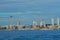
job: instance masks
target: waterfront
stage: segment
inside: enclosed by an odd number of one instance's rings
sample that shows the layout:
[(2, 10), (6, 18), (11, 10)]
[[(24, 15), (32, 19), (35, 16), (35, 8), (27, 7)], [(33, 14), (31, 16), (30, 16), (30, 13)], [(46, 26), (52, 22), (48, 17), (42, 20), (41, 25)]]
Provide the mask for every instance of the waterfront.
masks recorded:
[[(20, 18), (17, 19), (17, 21), (18, 19), (17, 24), (13, 25), (12, 22), (13, 24), (12, 18), (13, 20), (13, 16), (10, 16), (10, 20), (9, 18), (10, 22), (10, 25), (0, 26), (0, 30), (51, 30), (60, 29), (60, 18), (58, 17), (56, 22), (55, 24), (55, 19), (53, 18), (51, 18), (51, 23), (50, 24), (46, 24), (45, 20), (40, 18), (39, 26), (38, 24), (34, 19), (31, 25), (27, 23), (28, 24), (22, 25), (24, 24), (21, 24)], [(5, 18), (5, 17), (4, 16), (4, 18)], [(15, 20), (16, 20), (16, 19), (15, 19)]]
[(21, 31), (16, 30), (14, 31), (0, 31), (0, 40), (60, 40), (60, 30), (32, 30), (34, 31), (30, 30), (19, 30)]
[(0, 40), (60, 40), (60, 0), (0, 0)]

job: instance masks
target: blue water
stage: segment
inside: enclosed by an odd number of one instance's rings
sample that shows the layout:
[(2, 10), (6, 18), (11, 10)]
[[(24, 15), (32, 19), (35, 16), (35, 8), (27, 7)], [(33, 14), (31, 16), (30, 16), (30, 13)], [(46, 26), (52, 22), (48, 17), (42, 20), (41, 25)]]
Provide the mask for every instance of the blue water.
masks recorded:
[(60, 30), (47, 30), (45, 31), (41, 30), (43, 31), (37, 30), (33, 30), (35, 31), (29, 30), (23, 30), (19, 31), (17, 30), (15, 31), (0, 31), (0, 40), (60, 40)]

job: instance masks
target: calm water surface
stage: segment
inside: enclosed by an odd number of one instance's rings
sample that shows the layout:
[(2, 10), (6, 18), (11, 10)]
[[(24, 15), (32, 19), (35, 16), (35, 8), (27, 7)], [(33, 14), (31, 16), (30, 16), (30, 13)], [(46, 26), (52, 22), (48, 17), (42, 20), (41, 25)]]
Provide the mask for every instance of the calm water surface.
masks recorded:
[(33, 30), (25, 30), (17, 31), (19, 30), (15, 30), (13, 31), (0, 31), (0, 40), (60, 40), (60, 30), (49, 30), (43, 31), (37, 30), (31, 31)]

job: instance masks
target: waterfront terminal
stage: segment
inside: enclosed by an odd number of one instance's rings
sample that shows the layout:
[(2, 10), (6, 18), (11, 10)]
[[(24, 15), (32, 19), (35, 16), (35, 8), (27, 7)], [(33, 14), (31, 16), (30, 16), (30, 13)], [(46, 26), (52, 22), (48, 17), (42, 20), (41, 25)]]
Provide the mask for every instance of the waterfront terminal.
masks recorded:
[(0, 26), (0, 30), (56, 30), (60, 29), (60, 19), (58, 17), (57, 19), (57, 23), (54, 23), (54, 18), (51, 18), (51, 24), (46, 24), (44, 20), (45, 19), (41, 19), (40, 21), (40, 25), (39, 26), (35, 20), (34, 22), (33, 20), (32, 25), (27, 24), (23, 26), (19, 20), (16, 25), (12, 25), (12, 16), (10, 16), (10, 25), (7, 25), (3, 27), (4, 26)]

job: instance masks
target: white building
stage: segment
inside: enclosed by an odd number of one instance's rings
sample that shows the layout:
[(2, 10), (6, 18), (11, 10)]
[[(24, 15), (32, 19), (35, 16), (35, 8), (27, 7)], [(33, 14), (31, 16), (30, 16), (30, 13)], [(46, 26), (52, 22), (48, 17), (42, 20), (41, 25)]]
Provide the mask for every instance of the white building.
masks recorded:
[(54, 25), (54, 18), (51, 19), (52, 25), (53, 27)]
[(22, 25), (19, 21), (17, 24), (18, 28), (18, 30), (21, 30), (22, 29)]
[(12, 16), (10, 16), (10, 30), (12, 30)]
[(40, 27), (43, 27), (41, 26), (45, 27), (45, 22), (42, 18), (40, 21)]
[(35, 21), (33, 21), (33, 29), (36, 29), (37, 25), (37, 22)]
[(60, 27), (60, 19), (58, 17), (57, 19), (57, 25), (59, 29)]
[(6, 30), (8, 30), (9, 29), (7, 24), (6, 26)]

